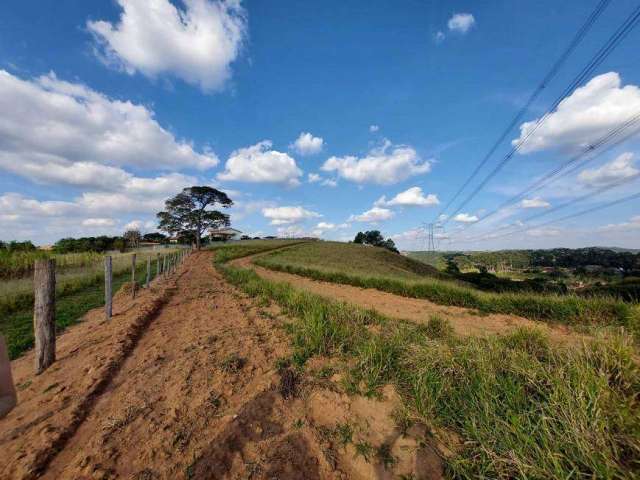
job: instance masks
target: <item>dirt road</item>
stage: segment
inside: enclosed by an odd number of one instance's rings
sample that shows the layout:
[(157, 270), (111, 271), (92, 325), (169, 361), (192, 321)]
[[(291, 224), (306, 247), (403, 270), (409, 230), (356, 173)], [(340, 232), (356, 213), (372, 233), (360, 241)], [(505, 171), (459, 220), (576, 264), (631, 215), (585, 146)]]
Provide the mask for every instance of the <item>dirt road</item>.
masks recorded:
[[(441, 478), (441, 462), (432, 449), (424, 446), (424, 430), (401, 436), (390, 416), (398, 401), (391, 390), (381, 401), (338, 394), (337, 379), (318, 381), (276, 366), (277, 360), (290, 354), (290, 341), (282, 325), (287, 321), (275, 307), (260, 307), (225, 282), (212, 266), (212, 253), (204, 252), (190, 256), (172, 278), (155, 283), (132, 301), (128, 295), (117, 295), (113, 320), (104, 322), (101, 311), (90, 312), (84, 322), (59, 336), (57, 363), (38, 377), (32, 374), (33, 352), (15, 361), (12, 365), (19, 390), (19, 406), (0, 423), (0, 479), (45, 479), (227, 479), (245, 478), (268, 479), (391, 479), (399, 474), (420, 473), (421, 478)], [(359, 456), (352, 445), (340, 445), (335, 436), (337, 427), (348, 423), (354, 427), (354, 437), (376, 446), (385, 442), (397, 460), (391, 471), (374, 459)]]
[(320, 281), (284, 272), (270, 270), (253, 264), (252, 259), (260, 255), (233, 260), (233, 264), (240, 267), (253, 269), (264, 278), (276, 281), (285, 281), (297, 287), (328, 298), (342, 301), (377, 311), (391, 318), (406, 320), (418, 323), (426, 323), (432, 315), (436, 315), (448, 319), (457, 334), (468, 335), (502, 334), (519, 327), (537, 328), (546, 332), (555, 341), (569, 343), (579, 342), (587, 337), (572, 331), (564, 325), (552, 325), (542, 322), (538, 322), (514, 315), (500, 314), (481, 314), (471, 309), (452, 306), (438, 305), (428, 300), (405, 297), (373, 289)]

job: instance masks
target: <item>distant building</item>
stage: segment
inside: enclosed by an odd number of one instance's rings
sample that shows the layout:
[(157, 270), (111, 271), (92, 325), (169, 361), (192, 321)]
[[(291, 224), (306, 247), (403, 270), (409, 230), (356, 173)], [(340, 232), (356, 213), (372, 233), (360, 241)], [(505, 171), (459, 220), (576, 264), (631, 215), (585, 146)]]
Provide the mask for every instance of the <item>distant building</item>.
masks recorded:
[(209, 237), (211, 241), (221, 241), (236, 240), (240, 239), (242, 232), (238, 230), (233, 228), (227, 227), (228, 228), (214, 229), (209, 229)]

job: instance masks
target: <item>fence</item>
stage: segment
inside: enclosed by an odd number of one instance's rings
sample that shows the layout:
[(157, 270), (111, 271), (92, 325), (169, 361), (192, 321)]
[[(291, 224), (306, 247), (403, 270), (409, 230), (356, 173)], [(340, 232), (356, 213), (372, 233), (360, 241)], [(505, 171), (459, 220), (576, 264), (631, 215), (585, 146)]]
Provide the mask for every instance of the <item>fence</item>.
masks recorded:
[[(39, 374), (55, 362), (56, 344), (56, 263), (55, 259), (39, 259), (35, 261), (33, 283), (33, 326), (35, 353), (35, 371)], [(157, 253), (154, 260), (156, 264), (155, 275), (153, 274), (152, 255), (148, 255), (145, 262), (138, 262), (139, 257), (135, 253), (131, 255), (130, 276), (129, 284), (132, 298), (135, 298), (139, 286), (149, 289), (153, 279), (164, 279), (169, 277), (192, 251), (191, 248), (165, 254)], [(113, 258), (107, 255), (104, 259), (104, 314), (107, 321), (111, 320), (113, 313), (113, 293), (115, 289), (114, 279)]]

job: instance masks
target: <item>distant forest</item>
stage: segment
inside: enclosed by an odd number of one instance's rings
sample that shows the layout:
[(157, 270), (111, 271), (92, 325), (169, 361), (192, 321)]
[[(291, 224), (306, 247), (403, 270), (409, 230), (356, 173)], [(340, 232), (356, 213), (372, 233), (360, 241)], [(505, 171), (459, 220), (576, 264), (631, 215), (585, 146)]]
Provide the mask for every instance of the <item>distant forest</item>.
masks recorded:
[[(437, 252), (431, 260), (445, 262), (453, 258), (461, 270), (482, 266), (490, 270), (516, 269), (520, 270), (532, 268), (558, 267), (575, 269), (596, 266), (604, 268), (615, 268), (626, 274), (640, 270), (640, 252), (595, 247), (575, 249), (561, 248), (542, 250), (509, 250), (478, 252), (469, 252), (455, 251)], [(426, 261), (429, 256), (429, 252), (411, 252), (411, 256), (418, 257)]]

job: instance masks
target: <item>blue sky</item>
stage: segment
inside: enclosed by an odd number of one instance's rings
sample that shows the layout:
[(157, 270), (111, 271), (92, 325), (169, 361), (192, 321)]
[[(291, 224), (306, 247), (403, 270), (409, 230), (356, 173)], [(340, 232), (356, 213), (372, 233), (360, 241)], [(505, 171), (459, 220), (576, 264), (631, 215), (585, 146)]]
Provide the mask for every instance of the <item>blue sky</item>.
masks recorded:
[[(0, 171), (0, 240), (31, 239), (42, 245), (66, 236), (118, 234), (131, 225), (150, 232), (164, 200), (190, 184), (210, 184), (228, 192), (236, 204), (231, 211), (234, 227), (252, 235), (311, 235), (346, 241), (359, 230), (378, 228), (405, 249), (424, 248), (423, 222), (433, 222), (513, 117), (595, 7), (597, 1), (500, 1), (486, 2), (402, 1), (335, 2), (170, 0), (66, 1), (6, 1), (0, 21)], [(638, 135), (487, 220), (472, 224), (529, 184), (640, 111), (640, 29), (635, 29), (521, 147), (508, 165), (459, 212), (451, 208), (439, 234), (441, 247), (470, 249), (605, 245), (637, 247), (640, 236), (640, 203), (635, 201), (536, 229), (537, 225), (638, 191)], [(541, 118), (554, 100), (637, 5), (629, 0), (613, 0), (521, 123)], [(527, 223), (517, 223), (616, 181), (622, 185)], [(484, 177), (522, 134), (518, 127), (511, 132), (475, 182)], [(526, 228), (512, 235), (495, 235)]]

